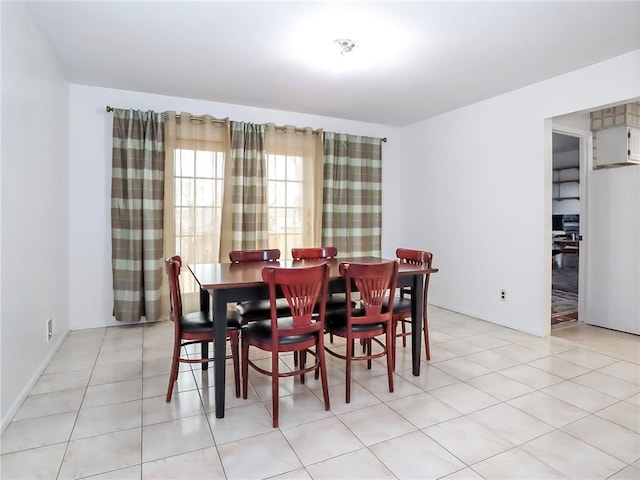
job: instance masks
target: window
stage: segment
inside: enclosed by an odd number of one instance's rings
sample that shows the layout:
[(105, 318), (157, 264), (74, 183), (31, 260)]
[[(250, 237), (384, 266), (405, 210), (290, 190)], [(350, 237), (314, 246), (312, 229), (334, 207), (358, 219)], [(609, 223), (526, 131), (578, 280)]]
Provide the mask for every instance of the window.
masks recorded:
[(279, 248), (283, 258), (290, 258), (291, 247), (303, 246), (303, 220), (304, 216), (303, 201), (303, 158), (298, 156), (276, 155), (270, 153), (267, 157), (268, 201), (268, 218), (269, 248)]
[[(177, 254), (193, 263), (214, 263), (218, 261), (223, 190), (224, 162), (224, 152), (187, 149), (174, 149), (174, 180), (175, 244)], [(192, 276), (183, 276), (183, 292), (196, 292), (197, 288)]]

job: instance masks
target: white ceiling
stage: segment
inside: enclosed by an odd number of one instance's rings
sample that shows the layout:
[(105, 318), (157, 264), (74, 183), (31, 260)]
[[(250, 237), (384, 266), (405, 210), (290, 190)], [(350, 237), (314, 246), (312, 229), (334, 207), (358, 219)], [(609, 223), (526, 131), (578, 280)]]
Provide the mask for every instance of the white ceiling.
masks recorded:
[[(489, 2), (369, 1), (349, 2), (312, 2), (299, 0), (286, 2), (264, 1), (195, 1), (123, 1), (27, 2), (29, 8), (74, 83), (307, 113), (396, 126), (405, 125), (640, 48), (640, 1)], [(337, 71), (322, 54), (339, 37), (352, 38), (358, 43), (349, 64)]]

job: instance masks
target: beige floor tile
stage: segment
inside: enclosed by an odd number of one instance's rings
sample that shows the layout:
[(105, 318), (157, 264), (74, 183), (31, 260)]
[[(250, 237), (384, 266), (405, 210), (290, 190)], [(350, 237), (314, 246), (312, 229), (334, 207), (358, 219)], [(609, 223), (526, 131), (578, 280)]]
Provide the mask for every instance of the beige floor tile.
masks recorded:
[[(166, 395), (169, 378), (169, 373), (162, 375), (142, 378), (142, 390), (144, 398)], [(173, 392), (175, 393), (188, 391), (197, 389), (198, 387), (191, 372), (180, 372), (177, 380), (174, 384)]]
[(578, 479), (605, 479), (625, 467), (625, 463), (563, 432), (556, 430), (521, 446), (524, 451), (568, 477)]
[(296, 469), (282, 474), (270, 477), (270, 480), (312, 480), (305, 468), (299, 468), (301, 469)]
[(385, 403), (404, 418), (415, 426), (420, 429), (454, 418), (461, 416), (461, 413), (437, 399), (428, 393), (424, 392), (418, 394), (405, 397)]
[(640, 434), (634, 432), (614, 423), (610, 422), (595, 415), (590, 415), (568, 425), (562, 428), (563, 431), (627, 463), (635, 462), (640, 457)]
[(214, 412), (208, 415), (216, 444), (220, 445), (244, 439), (273, 431), (271, 415), (263, 403), (259, 402), (249, 404), (226, 410), (224, 418), (216, 418)]
[(423, 432), (417, 431), (371, 446), (370, 450), (397, 478), (426, 479), (437, 478), (459, 470), (465, 466), (462, 462)]
[(481, 476), (476, 472), (470, 468), (465, 468), (446, 476), (442, 477), (442, 480), (484, 480), (482, 476)]
[(486, 393), (503, 401), (509, 400), (534, 391), (531, 387), (511, 379), (497, 372), (496, 372), (467, 380), (467, 383), (481, 390)]
[(405, 371), (398, 374), (400, 376), (425, 391), (429, 391), (438, 388), (456, 383), (460, 383), (458, 379), (446, 373), (434, 366), (430, 365), (421, 365), (420, 376), (414, 376), (411, 371)]
[(640, 393), (631, 396), (625, 399), (625, 401), (632, 404), (636, 406), (640, 406)]
[(67, 443), (60, 443), (58, 444), (20, 451), (13, 453), (0, 456), (0, 477), (7, 480), (12, 479), (23, 479), (27, 480), (38, 479), (43, 479), (43, 480), (56, 478), (67, 447)]
[(497, 371), (512, 367), (520, 364), (522, 362), (498, 353), (492, 350), (486, 350), (484, 351), (462, 357), (468, 360), (484, 367), (492, 371)]
[(472, 341), (476, 336), (474, 331), (469, 337), (464, 339), (458, 338), (439, 344), (439, 348), (443, 349), (450, 353), (455, 357), (458, 357), (479, 352), (487, 349), (487, 348)]
[(578, 419), (588, 415), (588, 412), (581, 409), (550, 395), (536, 391), (508, 401), (509, 404), (557, 428), (561, 427)]
[(110, 365), (96, 366), (89, 383), (90, 386), (123, 381), (140, 378), (142, 378), (142, 361), (135, 361), (133, 362), (127, 362), (119, 364), (118, 368), (114, 368)]
[(353, 411), (338, 415), (339, 420), (343, 423), (357, 436), (360, 441), (366, 445), (370, 445), (396, 437), (417, 430), (414, 426), (393, 410), (384, 404), (382, 404)]
[[(345, 390), (346, 384), (335, 385), (329, 388), (329, 392), (331, 408), (331, 412), (336, 415), (348, 412), (362, 408), (377, 405), (382, 402), (379, 398), (358, 383), (353, 382), (351, 389), (351, 399), (350, 403), (346, 403), (345, 398), (346, 392)], [(323, 398), (322, 390), (316, 390), (312, 390), (315, 396), (322, 401)]]
[(500, 402), (499, 400), (470, 385), (463, 383), (456, 384), (429, 391), (430, 394), (454, 409), (464, 414), (468, 414), (473, 412), (496, 404)]
[(59, 477), (61, 479), (72, 479), (84, 477), (127, 467), (139, 464), (141, 460), (141, 432), (139, 427), (129, 430), (75, 440), (70, 442), (63, 461)]
[(84, 477), (85, 479), (96, 480), (140, 480), (141, 476), (141, 465), (133, 465), (135, 466), (128, 467), (121, 469), (114, 470), (100, 474), (88, 477)]
[(428, 435), (462, 461), (469, 465), (493, 456), (504, 451), (511, 449), (514, 445), (483, 426), (466, 417), (460, 417), (427, 428), (422, 430)]
[(540, 390), (584, 410), (590, 412), (594, 412), (602, 409), (619, 401), (615, 398), (571, 381), (565, 381)]
[(361, 449), (364, 445), (347, 427), (333, 416), (328, 418), (307, 423), (287, 429), (282, 429), (282, 433), (304, 466), (316, 463), (335, 457)]
[(306, 467), (306, 469), (314, 480), (352, 480), (358, 478), (367, 479), (365, 478), (382, 480), (396, 478), (382, 462), (367, 449), (360, 450), (347, 454)]
[(272, 430), (272, 432), (221, 445), (217, 448), (228, 479), (243, 479), (266, 478), (288, 472), (295, 469), (299, 469), (302, 465), (289, 444), (279, 430)]
[(461, 380), (467, 380), (471, 378), (491, 373), (491, 370), (471, 360), (464, 357), (457, 358), (437, 363), (438, 368), (448, 374)]
[(629, 429), (637, 433), (640, 433), (640, 407), (627, 402), (619, 402), (597, 412), (596, 415)]
[(77, 412), (80, 407), (85, 390), (83, 387), (70, 390), (65, 390), (54, 392), (28, 396), (16, 414), (13, 420), (18, 421), (32, 418), (69, 412)]
[(0, 445), (1, 452), (2, 454), (69, 441), (77, 414), (76, 412), (72, 412), (18, 421), (14, 421), (10, 423), (2, 434)]
[(142, 417), (143, 425), (149, 425), (166, 421), (198, 415), (205, 414), (199, 393), (196, 389), (190, 391), (173, 393), (171, 401), (167, 403), (164, 395), (162, 396), (142, 399)]
[(164, 458), (142, 464), (142, 480), (156, 480), (167, 479), (165, 480), (186, 479), (199, 480), (205, 478), (225, 478), (224, 471), (216, 448), (211, 447), (203, 449)]
[(608, 480), (638, 480), (640, 477), (640, 470), (632, 466), (627, 466), (615, 474), (611, 476)]
[(593, 370), (601, 368), (616, 362), (616, 359), (593, 351), (581, 348), (577, 348), (565, 351), (558, 354), (557, 357), (571, 362), (576, 364)]
[(511, 342), (500, 338), (489, 334), (480, 334), (468, 338), (468, 341), (485, 349), (491, 349), (507, 345)]
[[(279, 425), (281, 429), (289, 428), (294, 426), (328, 417), (333, 416), (333, 412), (326, 410), (325, 402), (308, 390), (301, 393), (284, 397), (279, 399)], [(263, 403), (272, 416), (272, 400)]]
[(73, 351), (63, 353), (59, 352), (56, 354), (42, 374), (47, 375), (70, 372), (81, 370), (93, 369), (97, 356), (97, 351), (91, 352), (87, 352), (80, 350), (71, 350)]
[(136, 400), (134, 401), (89, 408), (84, 408), (80, 410), (72, 435), (72, 440), (87, 437), (139, 427), (142, 425), (142, 400)]
[(514, 448), (482, 461), (475, 464), (471, 467), (486, 479), (519, 479), (523, 480), (558, 479), (565, 479), (569, 478), (551, 467), (540, 461), (519, 448)]
[(148, 462), (167, 457), (214, 446), (213, 438), (209, 424), (205, 415), (194, 416), (151, 425), (142, 426), (142, 462)]
[(99, 385), (89, 386), (86, 391), (82, 404), (82, 408), (88, 408), (142, 399), (143, 384), (141, 378), (139, 378), (120, 382), (108, 383)]
[(616, 398), (622, 400), (627, 398), (640, 392), (640, 385), (635, 383), (631, 383), (597, 371), (594, 371), (572, 379), (572, 381), (579, 384)]
[(577, 365), (566, 360), (551, 356), (549, 356), (527, 363), (529, 365), (566, 379), (570, 379), (587, 373), (591, 371), (590, 369)]
[(608, 365), (600, 369), (599, 372), (606, 374), (624, 381), (640, 385), (640, 365), (622, 361)]
[(540, 389), (563, 381), (563, 378), (545, 371), (536, 368), (529, 365), (524, 364), (502, 370), (501, 369), (500, 373), (512, 379), (529, 386), (534, 389)]
[(87, 387), (92, 370), (89, 369), (41, 376), (31, 391), (29, 395), (35, 395), (79, 388), (85, 388)]
[(109, 365), (113, 366), (122, 363), (138, 361), (142, 361), (142, 355), (141, 350), (138, 346), (137, 348), (121, 349), (109, 349), (106, 351), (101, 350), (97, 358), (96, 367), (104, 367)]
[(372, 376), (359, 380), (358, 383), (384, 402), (394, 399), (422, 392), (420, 388), (408, 380), (398, 375), (394, 375), (394, 391), (389, 393), (388, 376), (386, 374), (378, 376)]
[(552, 426), (507, 404), (502, 403), (473, 413), (466, 417), (478, 423), (516, 446), (531, 440), (553, 430)]
[(522, 363), (530, 362), (545, 356), (545, 354), (525, 347), (519, 344), (513, 344), (491, 349), (495, 353), (509, 357)]

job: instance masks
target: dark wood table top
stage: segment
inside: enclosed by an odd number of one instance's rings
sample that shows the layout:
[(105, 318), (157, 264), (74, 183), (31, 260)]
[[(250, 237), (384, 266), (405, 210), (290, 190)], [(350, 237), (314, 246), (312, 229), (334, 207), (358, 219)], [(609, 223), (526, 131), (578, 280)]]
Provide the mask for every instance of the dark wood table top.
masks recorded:
[[(273, 262), (223, 263), (201, 264), (189, 265), (189, 268), (203, 290), (213, 290), (222, 288), (243, 287), (263, 284), (261, 272), (265, 266), (292, 268), (317, 265), (326, 262), (331, 266), (330, 279), (340, 278), (339, 267), (340, 263), (378, 263), (391, 260), (379, 257), (346, 257), (327, 260), (284, 260)], [(409, 274), (429, 274), (438, 272), (438, 268), (428, 268), (411, 264), (399, 263), (398, 275)]]

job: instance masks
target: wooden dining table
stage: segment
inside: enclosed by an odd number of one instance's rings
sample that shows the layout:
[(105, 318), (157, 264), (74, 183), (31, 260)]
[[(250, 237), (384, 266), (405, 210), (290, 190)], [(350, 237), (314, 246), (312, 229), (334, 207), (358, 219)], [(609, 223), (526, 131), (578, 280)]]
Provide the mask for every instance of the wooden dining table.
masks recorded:
[[(346, 290), (344, 281), (340, 275), (339, 268), (340, 263), (378, 263), (390, 260), (380, 257), (351, 257), (326, 260), (286, 260), (269, 262), (194, 264), (188, 266), (200, 288), (200, 305), (202, 311), (209, 311), (211, 298), (213, 302), (212, 308), (214, 319), (214, 358), (226, 359), (226, 330), (228, 305), (246, 301), (269, 299), (268, 286), (262, 281), (262, 270), (265, 266), (290, 268), (310, 266), (325, 262), (330, 265), (329, 293), (344, 293)], [(414, 293), (423, 291), (425, 275), (435, 273), (439, 270), (400, 262), (398, 274), (398, 287), (410, 287), (412, 291), (412, 331), (422, 331), (423, 295)], [(215, 398), (215, 413), (217, 418), (223, 418), (225, 413), (225, 361), (215, 361), (214, 366)], [(421, 335), (412, 335), (412, 371), (415, 376), (420, 375)]]

